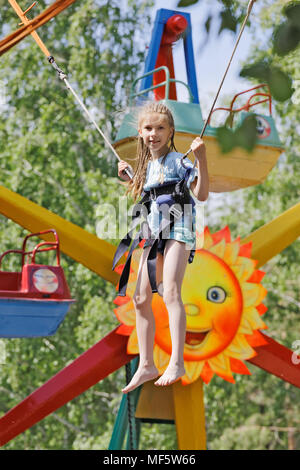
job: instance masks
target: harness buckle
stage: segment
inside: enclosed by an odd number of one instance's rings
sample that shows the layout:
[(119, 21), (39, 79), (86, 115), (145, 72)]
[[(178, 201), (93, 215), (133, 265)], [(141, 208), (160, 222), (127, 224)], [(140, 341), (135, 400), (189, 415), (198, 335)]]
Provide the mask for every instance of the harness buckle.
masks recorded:
[(156, 188), (151, 188), (150, 191), (150, 196), (151, 200), (156, 200), (157, 197)]

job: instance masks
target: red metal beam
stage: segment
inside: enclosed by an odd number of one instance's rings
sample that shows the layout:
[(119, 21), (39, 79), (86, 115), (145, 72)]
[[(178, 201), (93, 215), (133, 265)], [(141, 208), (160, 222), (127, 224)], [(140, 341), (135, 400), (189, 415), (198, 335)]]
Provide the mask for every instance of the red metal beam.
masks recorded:
[[(181, 14), (177, 14), (170, 17), (167, 21), (165, 25), (158, 54), (156, 59), (155, 70), (161, 66), (167, 66), (169, 70), (171, 79), (175, 79), (175, 75), (173, 57), (172, 46), (186, 29), (188, 25), (187, 21)], [(153, 74), (153, 85), (157, 85), (165, 81), (165, 72), (162, 70)], [(154, 90), (155, 100), (159, 100), (167, 98), (165, 95), (165, 86)], [(169, 95), (169, 99), (173, 100), (177, 100), (176, 85), (171, 81)]]
[[(128, 337), (119, 335), (114, 330), (40, 387), (3, 416), (0, 420), (0, 445), (3, 445), (85, 391), (134, 358), (134, 355), (127, 355), (126, 348)], [(267, 345), (254, 347), (258, 355), (247, 361), (295, 386), (300, 388), (300, 364), (294, 364), (292, 360), (292, 351), (260, 332), (266, 341)]]
[(35, 18), (32, 20), (27, 20), (27, 24), (24, 24), (23, 26), (0, 41), (0, 56), (6, 52), (12, 47), (19, 43), (23, 39), (27, 36), (31, 34), (37, 29), (54, 17), (67, 8), (77, 0), (56, 0), (55, 2)]
[(56, 410), (76, 397), (124, 365), (136, 356), (126, 354), (126, 349), (128, 337), (116, 334), (116, 330), (114, 330), (67, 366), (32, 393), (30, 395), (0, 418), (0, 445), (2, 446), (18, 435), (34, 425)]
[(292, 360), (293, 351), (282, 345), (260, 331), (267, 343), (267, 345), (255, 347), (255, 349), (258, 354), (247, 361), (251, 363), (289, 383), (299, 388), (300, 388), (300, 364), (294, 364)]

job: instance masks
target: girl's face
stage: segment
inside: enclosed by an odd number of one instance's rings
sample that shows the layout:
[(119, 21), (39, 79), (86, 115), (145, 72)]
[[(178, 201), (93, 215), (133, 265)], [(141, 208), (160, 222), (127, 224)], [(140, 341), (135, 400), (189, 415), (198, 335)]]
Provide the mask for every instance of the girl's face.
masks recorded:
[(152, 112), (154, 113), (148, 113), (142, 118), (138, 132), (142, 138), (144, 143), (149, 149), (151, 153), (152, 157), (156, 158), (160, 157), (166, 153), (169, 141), (173, 133), (173, 129), (174, 128), (170, 127), (169, 121), (167, 116), (163, 114)]

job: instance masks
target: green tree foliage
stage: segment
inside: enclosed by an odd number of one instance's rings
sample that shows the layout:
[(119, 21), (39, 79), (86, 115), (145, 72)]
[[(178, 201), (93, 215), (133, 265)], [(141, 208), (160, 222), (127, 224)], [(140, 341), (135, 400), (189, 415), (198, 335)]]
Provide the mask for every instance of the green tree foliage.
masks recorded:
[[(96, 233), (97, 214), (102, 203), (111, 203), (118, 209), (118, 196), (125, 193), (115, 177), (117, 165), (115, 159), (93, 127), (89, 124), (78, 106), (31, 37), (27, 38), (1, 57), (0, 81), (6, 99), (1, 108), (0, 123), (0, 164), (1, 184), (82, 227), (92, 233)], [(144, 38), (150, 35), (149, 12), (150, 0), (128, 1), (122, 10), (118, 1), (84, 0), (76, 3), (37, 31), (55, 58), (57, 63), (68, 75), (68, 80), (79, 94), (108, 138), (113, 142), (120, 119), (120, 111), (124, 108), (130, 84), (142, 70), (145, 54)], [(113, 329), (118, 323), (113, 313), (115, 293), (114, 287), (71, 259), (63, 255), (62, 262), (75, 303), (70, 310), (63, 324), (54, 336), (48, 338), (4, 340), (7, 354), (6, 364), (1, 366), (0, 393), (0, 413), (3, 414)], [(120, 390), (125, 384), (125, 372), (120, 370), (6, 445), (3, 449), (52, 449), (107, 448), (121, 397)], [(27, 232), (4, 217), (0, 217), (0, 238), (1, 252), (11, 248), (19, 248)], [(7, 1), (1, 3), (0, 33), (1, 37), (16, 29), (19, 20)], [(11, 256), (4, 265), (7, 270), (19, 269), (19, 260)], [(28, 17), (34, 17), (53, 1), (48, 0), (29, 12)], [(21, 0), (19, 5), (25, 10), (28, 4)]]
[[(273, 54), (269, 54), (266, 50), (261, 51), (258, 60), (246, 66), (241, 70), (240, 75), (247, 78), (254, 79), (260, 83), (267, 83), (274, 99), (281, 102), (290, 99), (294, 91), (292, 84), (292, 79), (297, 77), (288, 73), (279, 65), (278, 55), (282, 57), (298, 49), (299, 54), (300, 32), (300, 1), (292, 1), (280, 2), (280, 10), (278, 9), (274, 23), (269, 25), (272, 30), (271, 41)], [(217, 137), (221, 150), (225, 153), (238, 146), (243, 148), (249, 152), (251, 152), (255, 146), (256, 137), (253, 131), (253, 121), (249, 120), (249, 122), (244, 124), (241, 133), (238, 129), (238, 134), (242, 136), (248, 134), (247, 138), (240, 138), (235, 136), (233, 131), (229, 129), (228, 123), (221, 127), (217, 133)], [(220, 35), (225, 29), (237, 34), (239, 24), (244, 21), (247, 11), (247, 7), (250, 3), (249, 0), (238, 2), (234, 0), (217, 0), (223, 8), (217, 14), (219, 17), (220, 25), (218, 33)], [(204, 24), (204, 29), (209, 37), (211, 20), (216, 14), (212, 5)], [(179, 7), (184, 7), (196, 4), (201, 2), (201, 0), (181, 0), (178, 4)], [(262, 9), (261, 2), (257, 2), (253, 7)], [(253, 24), (251, 14), (247, 24)], [(283, 7), (281, 3), (286, 3)], [(227, 143), (231, 141), (230, 145)]]
[[(93, 233), (100, 213), (100, 206), (106, 202), (118, 205), (118, 195), (124, 192), (115, 179), (116, 165), (114, 159), (88, 123), (31, 38), (27, 39), (1, 58), (0, 81), (5, 87), (7, 99), (0, 116), (0, 156), (1, 184), (29, 198)], [(119, 121), (119, 109), (125, 105), (128, 86), (144, 61), (143, 38), (150, 36), (147, 1), (129, 1), (124, 11), (116, 1), (81, 0), (38, 31), (61, 67), (69, 73), (69, 79), (112, 141)], [(113, 315), (115, 288), (64, 255), (62, 262), (73, 296), (77, 300), (55, 336), (47, 338), (5, 340), (7, 357), (5, 365), (0, 365), (0, 416), (118, 325)], [(249, 364), (252, 376), (235, 375), (236, 384), (232, 385), (215, 376), (205, 389), (208, 447), (214, 449), (300, 449), (299, 389)], [(299, 201), (299, 183), (300, 175), (299, 104), (296, 90), (290, 100), (275, 102), (276, 118), (285, 152), (264, 183), (244, 190), (236, 191), (221, 210), (208, 215), (208, 224), (212, 232), (228, 224), (233, 237), (244, 237)], [(117, 371), (109, 377), (7, 444), (3, 449), (104, 449), (108, 446), (125, 379), (125, 371)], [(267, 273), (262, 282), (267, 290), (265, 322), (269, 327), (268, 334), (289, 348), (299, 339), (300, 257), (298, 240), (261, 268)], [(176, 438), (173, 426), (143, 425), (141, 448), (176, 449)], [(254, 50), (250, 60), (254, 63), (264, 61), (278, 67), (290, 76), (299, 79), (299, 59), (296, 48), (285, 55), (274, 55), (271, 47), (266, 51)], [(26, 232), (11, 221), (0, 216), (0, 251), (19, 247)], [(282, 16), (282, 2), (261, 0), (260, 27), (266, 32), (290, 16)], [(18, 20), (6, 2), (1, 7), (0, 31), (2, 36), (15, 29)], [(245, 10), (246, 2), (222, 1), (223, 8), (238, 18)], [(11, 257), (5, 265), (8, 270), (18, 269), (18, 262)], [(209, 32), (209, 16), (204, 27)]]
[(290, 98), (293, 92), (292, 85), (292, 80), (289, 75), (282, 71), (279, 67), (272, 65), (271, 61), (259, 61), (259, 62), (252, 64), (248, 66), (244, 67), (240, 74), (243, 77), (250, 77), (256, 79), (261, 83), (267, 83), (269, 87), (271, 95), (278, 101), (285, 101)]
[(287, 4), (283, 9), (283, 13), (286, 18), (274, 31), (274, 37), (273, 42), (274, 52), (280, 55), (285, 55), (297, 48), (300, 42), (300, 3), (297, 1), (292, 1)]
[[(254, 366), (250, 365), (251, 376), (236, 376), (236, 386), (226, 384), (216, 377), (206, 389), (206, 414), (208, 429), (208, 443), (212, 449), (300, 449), (300, 415), (299, 410), (300, 390), (261, 370)], [(300, 150), (299, 123), (300, 119), (299, 96), (299, 49), (292, 51), (287, 55), (273, 57), (272, 47), (267, 52), (256, 48), (246, 62), (271, 61), (288, 75), (295, 78), (294, 83), (296, 91), (289, 100), (276, 102), (274, 107), (276, 124), (279, 128), (281, 140), (285, 151), (263, 184), (235, 192), (220, 209), (212, 215), (208, 214), (208, 221), (210, 228), (218, 229), (228, 224), (231, 230), (233, 238), (246, 236), (299, 202)], [(279, 342), (293, 350), (293, 343), (300, 339), (299, 318), (300, 241), (299, 239), (260, 268), (267, 273), (262, 282), (268, 292), (264, 304), (269, 308), (263, 319), (269, 328), (266, 333)], [(269, 4), (268, 0), (262, 0), (258, 26), (261, 33), (267, 35), (281, 15), (282, 4), (280, 0), (272, 1), (272, 8), (268, 8)]]
[(251, 152), (255, 146), (256, 139), (257, 133), (256, 129), (257, 127), (256, 117), (252, 114), (247, 116), (241, 125), (234, 130), (231, 129), (225, 125), (217, 128), (216, 135), (220, 145), (223, 153), (228, 153), (236, 147), (241, 147)]

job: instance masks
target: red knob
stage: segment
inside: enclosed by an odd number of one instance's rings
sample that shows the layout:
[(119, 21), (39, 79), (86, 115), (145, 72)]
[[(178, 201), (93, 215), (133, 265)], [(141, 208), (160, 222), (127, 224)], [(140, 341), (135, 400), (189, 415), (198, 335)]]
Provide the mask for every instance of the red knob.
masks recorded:
[(176, 14), (169, 18), (166, 24), (166, 30), (171, 33), (178, 35), (184, 32), (188, 25), (188, 23), (186, 19), (181, 15), (180, 14)]

